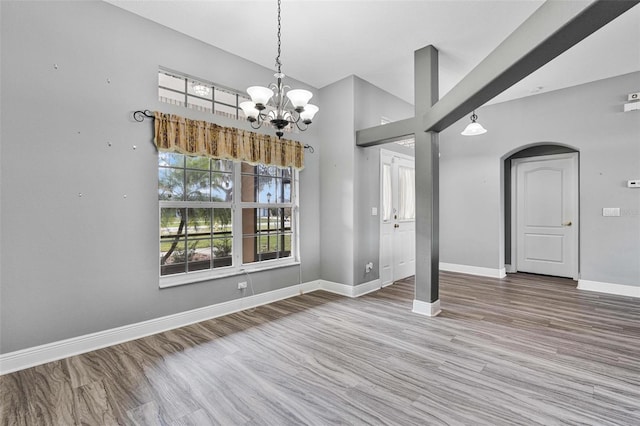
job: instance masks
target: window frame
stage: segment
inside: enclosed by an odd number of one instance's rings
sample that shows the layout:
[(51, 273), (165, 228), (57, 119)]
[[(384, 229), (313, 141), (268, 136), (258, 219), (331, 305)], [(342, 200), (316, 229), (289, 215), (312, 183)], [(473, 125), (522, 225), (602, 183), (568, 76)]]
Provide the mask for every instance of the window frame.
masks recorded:
[[(182, 208), (186, 209), (199, 208), (231, 208), (232, 220), (232, 265), (202, 270), (165, 275), (161, 275), (161, 256), (158, 256), (158, 265), (159, 287), (165, 288), (234, 276), (251, 272), (264, 271), (277, 268), (300, 265), (299, 236), (299, 199), (298, 195), (299, 181), (299, 171), (291, 167), (291, 198), (289, 202), (277, 202), (277, 199), (269, 203), (250, 201), (242, 201), (242, 164), (249, 164), (238, 160), (228, 160), (233, 162), (233, 190), (232, 201), (212, 201), (162, 200), (158, 199), (158, 244), (162, 242), (161, 231), (161, 217), (163, 208)], [(291, 209), (291, 249), (289, 257), (279, 257), (275, 259), (259, 260), (254, 262), (244, 263), (243, 256), (243, 241), (244, 237), (242, 217), (245, 208), (266, 209)], [(157, 167), (158, 173), (161, 168), (159, 163)], [(268, 167), (277, 167), (275, 166), (264, 165)]]
[[(251, 100), (251, 98), (247, 93), (237, 90), (197, 77), (160, 66), (158, 70), (157, 91), (158, 89), (158, 101), (164, 103), (219, 116), (239, 121), (246, 122), (246, 117), (244, 111), (240, 107), (240, 103)], [(198, 95), (189, 90), (189, 86), (195, 83), (201, 84), (208, 87), (212, 90), (211, 99), (206, 98)], [(160, 84), (160, 75), (165, 75), (182, 81), (180, 89), (174, 88)], [(226, 92), (230, 95), (235, 96), (235, 104), (216, 100), (216, 91)], [(192, 98), (210, 103), (210, 107), (203, 107), (189, 102), (189, 98)], [(181, 100), (173, 100), (159, 93), (164, 90), (180, 96)], [(289, 124), (282, 130), (286, 133), (299, 133), (298, 129), (295, 125)], [(264, 121), (261, 126), (268, 128), (273, 128), (273, 125), (268, 121)], [(235, 113), (224, 112), (224, 108), (235, 109)], [(266, 112), (272, 107), (268, 104)], [(216, 108), (218, 106), (224, 107), (222, 109)]]

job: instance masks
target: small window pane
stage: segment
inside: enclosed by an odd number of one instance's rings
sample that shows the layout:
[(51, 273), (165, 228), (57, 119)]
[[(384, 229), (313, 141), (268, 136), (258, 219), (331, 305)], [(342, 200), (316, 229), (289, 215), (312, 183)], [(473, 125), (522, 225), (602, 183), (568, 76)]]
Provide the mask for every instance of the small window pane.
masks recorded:
[(159, 174), (158, 187), (159, 200), (168, 200), (179, 201), (183, 200), (184, 192), (184, 170), (182, 169), (160, 167), (158, 171)]
[(212, 200), (220, 202), (232, 202), (233, 186), (233, 181), (231, 173), (217, 173), (213, 172), (212, 175), (211, 185), (212, 195)]
[(185, 100), (185, 96), (181, 93), (177, 93), (163, 88), (159, 88), (159, 101), (167, 103), (177, 105), (184, 105)]
[(161, 238), (160, 251), (161, 275), (177, 274), (186, 272), (186, 255), (187, 251), (186, 246), (186, 240), (182, 238), (175, 238), (168, 241), (163, 241)]
[(270, 208), (261, 208), (257, 210), (259, 214), (259, 231), (269, 231), (277, 229), (278, 225), (278, 209)]
[(187, 236), (189, 239), (198, 238), (204, 238), (211, 235), (211, 221), (212, 209), (208, 208), (189, 208), (187, 212), (188, 216)]
[(382, 177), (382, 218), (384, 222), (388, 222), (391, 218), (392, 202), (392, 195), (391, 168), (390, 164), (383, 164)]
[(414, 169), (400, 166), (398, 169), (399, 187), (398, 202), (398, 215), (400, 220), (411, 220), (415, 219), (415, 173)]
[(231, 266), (233, 253), (232, 238), (215, 238), (213, 241), (214, 268), (220, 267)]
[(283, 208), (285, 209), (281, 209), (280, 218), (281, 216), (281, 221), (280, 225), (282, 230), (286, 230), (290, 231), (291, 229), (292, 209), (290, 208)]
[(186, 209), (182, 208), (161, 208), (160, 223), (160, 234), (162, 239), (170, 240), (177, 236), (184, 236), (186, 232)]
[(210, 167), (210, 160), (208, 157), (192, 156), (186, 156), (186, 167), (190, 169), (194, 169), (208, 171)]
[(208, 172), (195, 171), (187, 170), (186, 175), (186, 201), (210, 201), (210, 173)]
[(188, 96), (187, 101), (187, 106), (191, 109), (198, 110), (196, 111), (212, 112), (212, 102), (207, 100), (202, 99), (191, 96)]
[(277, 202), (276, 180), (269, 177), (259, 177), (259, 185), (258, 202), (263, 203), (273, 203)]
[(172, 76), (160, 71), (159, 74), (158, 84), (160, 86), (184, 92), (185, 88), (185, 78), (176, 77)]
[(236, 106), (236, 95), (227, 91), (220, 89), (215, 88), (215, 101), (227, 104), (234, 106)]
[(233, 170), (233, 161), (229, 160), (226, 160), (214, 159), (211, 166), (212, 170), (216, 171), (225, 172), (232, 172)]
[[(190, 80), (187, 87), (187, 94), (192, 95), (211, 101), (213, 94), (213, 90), (209, 84), (204, 83), (192, 80)], [(208, 102), (209, 108), (211, 107), (211, 102)]]
[(232, 232), (232, 210), (229, 208), (216, 208), (213, 213), (214, 233), (214, 237), (231, 236)]
[(237, 108), (228, 106), (221, 104), (215, 103), (215, 114), (230, 118), (236, 119), (237, 117)]
[(159, 166), (163, 166), (184, 167), (184, 155), (176, 153), (164, 152), (159, 152), (158, 156), (159, 162)]
[(280, 257), (290, 257), (291, 255), (291, 247), (292, 235), (290, 234), (282, 234), (280, 238), (281, 245), (280, 246)]
[(259, 166), (256, 166), (257, 173), (262, 176), (268, 176), (275, 177), (281, 175), (279, 174), (279, 170), (277, 167), (273, 166), (257, 165)]
[(280, 197), (280, 201), (284, 203), (290, 203), (291, 201), (291, 185), (290, 180), (288, 181), (284, 179), (283, 178), (282, 186), (280, 190), (281, 194)]
[(207, 239), (189, 240), (187, 244), (188, 248), (187, 255), (187, 263), (188, 261), (187, 270), (188, 272), (207, 269), (211, 268), (212, 251), (211, 244), (212, 246), (211, 239)]

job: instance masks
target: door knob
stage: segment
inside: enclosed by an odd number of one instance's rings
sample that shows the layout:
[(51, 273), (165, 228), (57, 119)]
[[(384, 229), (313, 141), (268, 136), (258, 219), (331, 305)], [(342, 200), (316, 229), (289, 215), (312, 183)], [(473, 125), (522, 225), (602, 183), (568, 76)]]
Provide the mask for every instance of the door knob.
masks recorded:
[(394, 228), (399, 228), (399, 224), (394, 224)]
[(572, 226), (572, 222), (570, 220), (569, 222), (563, 223), (563, 226)]

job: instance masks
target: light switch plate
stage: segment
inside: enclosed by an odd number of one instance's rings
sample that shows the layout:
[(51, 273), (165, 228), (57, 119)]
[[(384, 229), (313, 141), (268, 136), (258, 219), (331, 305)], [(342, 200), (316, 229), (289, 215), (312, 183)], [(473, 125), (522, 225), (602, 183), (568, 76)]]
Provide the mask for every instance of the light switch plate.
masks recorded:
[(377, 216), (378, 212), (377, 211), (377, 207), (372, 207), (371, 211), (371, 215), (373, 216)]

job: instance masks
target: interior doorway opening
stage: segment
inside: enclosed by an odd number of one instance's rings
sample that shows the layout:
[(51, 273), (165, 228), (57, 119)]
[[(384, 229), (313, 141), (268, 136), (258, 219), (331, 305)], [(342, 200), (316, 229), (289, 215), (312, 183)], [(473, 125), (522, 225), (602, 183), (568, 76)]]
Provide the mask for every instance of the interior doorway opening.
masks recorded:
[(381, 208), (380, 217), (380, 276), (382, 286), (389, 285), (398, 280), (415, 275), (416, 246), (415, 241), (415, 159), (410, 156), (383, 149), (380, 152), (380, 204)]
[(578, 280), (579, 264), (579, 152), (574, 148), (557, 144), (544, 143), (524, 148), (510, 154), (504, 160), (503, 188), (504, 204), (504, 265), (507, 273), (522, 272), (531, 272), (545, 275), (564, 276)]

